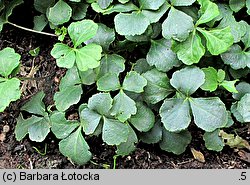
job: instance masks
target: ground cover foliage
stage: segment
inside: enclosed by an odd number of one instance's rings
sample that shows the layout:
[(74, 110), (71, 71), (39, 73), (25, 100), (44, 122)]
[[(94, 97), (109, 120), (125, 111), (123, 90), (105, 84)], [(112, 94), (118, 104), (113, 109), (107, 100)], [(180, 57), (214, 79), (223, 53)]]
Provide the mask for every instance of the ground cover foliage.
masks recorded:
[[(241, 148), (250, 148), (248, 142), (237, 135), (229, 134), (224, 131), (236, 124), (245, 124), (250, 122), (250, 85), (249, 81), (250, 63), (250, 27), (247, 21), (250, 11), (250, 0), (237, 1), (233, 0), (218, 1), (204, 0), (130, 0), (34, 0), (34, 8), (37, 14), (34, 18), (34, 26), (32, 31), (50, 36), (58, 36), (58, 41), (50, 52), (56, 61), (58, 67), (67, 69), (65, 76), (61, 79), (59, 89), (54, 96), (54, 105), (46, 107), (43, 101), (45, 96), (44, 92), (40, 92), (35, 95), (21, 108), (22, 112), (17, 120), (15, 135), (18, 141), (27, 136), (33, 141), (42, 142), (51, 131), (60, 140), (59, 147), (60, 152), (74, 163), (85, 164), (91, 159), (91, 148), (85, 140), (86, 136), (91, 137), (100, 136), (104, 143), (116, 147), (117, 155), (126, 156), (135, 150), (137, 142), (143, 142), (149, 144), (159, 144), (161, 149), (178, 155), (184, 152), (194, 136), (190, 134), (189, 129), (191, 124), (203, 130), (205, 145), (208, 150), (221, 151), (225, 145)], [(20, 55), (11, 48), (6, 48), (0, 51), (0, 112), (4, 111), (10, 103), (19, 99), (21, 95), (20, 84), (22, 79), (17, 78), (21, 64)], [(4, 1), (0, 0), (0, 31), (5, 24), (15, 24), (8, 20), (17, 5), (23, 4), (23, 0)], [(65, 115), (72, 106), (79, 114), (79, 120), (67, 120)], [(50, 35), (43, 30), (51, 30)]]

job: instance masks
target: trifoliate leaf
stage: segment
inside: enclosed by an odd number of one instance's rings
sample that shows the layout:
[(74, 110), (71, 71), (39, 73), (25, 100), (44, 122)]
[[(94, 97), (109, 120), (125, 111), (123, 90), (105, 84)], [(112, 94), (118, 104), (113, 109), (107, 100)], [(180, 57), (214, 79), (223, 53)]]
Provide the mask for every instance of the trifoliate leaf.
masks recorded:
[(155, 1), (149, 0), (140, 0), (138, 1), (140, 5), (141, 10), (142, 9), (156, 10), (159, 9), (165, 2), (165, 0), (159, 0)]
[(151, 130), (147, 131), (149, 132), (139, 133), (139, 137), (142, 141), (143, 142), (148, 144), (152, 144), (157, 143), (162, 139), (162, 131), (161, 122), (159, 119), (154, 125), (154, 126)]
[(250, 93), (248, 93), (244, 95), (238, 103), (237, 108), (238, 112), (240, 113), (242, 117), (244, 122), (250, 122)]
[(77, 121), (72, 121), (66, 120), (65, 115), (65, 113), (59, 112), (55, 112), (50, 116), (50, 120), (52, 124), (51, 131), (52, 129), (52, 131), (58, 139), (62, 139), (68, 137), (72, 131), (76, 129), (79, 124)]
[(221, 57), (224, 63), (229, 65), (234, 69), (242, 69), (246, 67), (249, 67), (250, 69), (250, 51), (243, 51), (239, 45), (235, 44), (229, 49), (229, 50), (222, 54), (221, 53)]
[(169, 39), (173, 38), (174, 39), (181, 42), (186, 40), (188, 37), (190, 32), (192, 32), (194, 28), (193, 19), (188, 15), (183, 12), (178, 10), (174, 8), (171, 8), (167, 18), (163, 23), (162, 26), (162, 34), (164, 38)]
[(48, 9), (47, 16), (49, 21), (55, 25), (60, 25), (69, 21), (72, 14), (72, 9), (67, 3), (62, 0), (59, 0), (54, 6)]
[(203, 140), (205, 141), (205, 145), (208, 150), (211, 150), (219, 152), (220, 151), (224, 148), (225, 145), (224, 144), (221, 137), (219, 137), (219, 134), (220, 130), (218, 129), (214, 130), (216, 131), (210, 132), (205, 132), (205, 134), (203, 136)]
[(96, 35), (98, 29), (98, 25), (91, 20), (84, 20), (76, 22), (70, 24), (69, 28), (68, 26), (68, 31), (69, 35), (73, 42), (75, 48), (78, 46), (82, 43), (92, 38)]
[(81, 127), (80, 127), (68, 137), (60, 141), (59, 145), (59, 149), (62, 154), (67, 157), (73, 162), (75, 162), (78, 164), (82, 165), (86, 163), (90, 160), (92, 156), (89, 150), (89, 147), (87, 143), (83, 137), (81, 131)]
[(27, 112), (35, 114), (42, 116), (43, 116), (47, 115), (43, 101), (42, 101), (45, 96), (45, 93), (42, 91), (39, 92), (28, 101), (25, 105), (21, 107), (21, 110), (27, 111)]
[(147, 80), (142, 76), (136, 72), (134, 71), (132, 71), (128, 73), (127, 74), (124, 80), (123, 85), (122, 85), (125, 90), (137, 93), (140, 93), (144, 91), (143, 88), (144, 90), (144, 88), (147, 84)]
[(112, 103), (113, 101), (109, 93), (100, 93), (93, 95), (90, 99), (89, 97), (88, 104), (88, 108), (97, 112), (102, 115), (108, 115), (110, 110), (112, 106)]
[(158, 70), (165, 72), (168, 71), (174, 67), (177, 66), (179, 66), (181, 63), (177, 58), (176, 54), (171, 50), (171, 45), (172, 45), (170, 40), (162, 39), (158, 40), (151, 40), (151, 47), (147, 55), (147, 61), (151, 67), (152, 66), (154, 65)]
[(212, 55), (218, 55), (228, 50), (233, 43), (234, 41), (234, 37), (232, 36), (230, 27), (225, 27), (227, 28), (219, 29), (213, 29), (209, 31), (203, 29), (197, 28), (197, 30), (201, 32), (206, 39), (206, 45), (209, 51)]
[(88, 135), (93, 134), (98, 126), (101, 119), (101, 115), (92, 110), (91, 110), (87, 108), (84, 109), (80, 112), (81, 124), (83, 128), (84, 133)]
[(171, 98), (173, 99), (166, 99), (162, 105), (159, 112), (161, 117), (161, 120), (164, 125), (165, 129), (172, 132), (177, 132), (186, 129), (189, 125), (191, 121), (190, 108), (189, 102), (183, 99)]
[(189, 96), (195, 92), (205, 81), (205, 75), (203, 71), (197, 67), (187, 67), (175, 72), (174, 72), (171, 79), (170, 80), (170, 84), (176, 89), (182, 93), (186, 96)]
[(3, 112), (8, 105), (9, 107), (10, 102), (18, 100), (21, 96), (20, 85), (20, 80), (16, 78), (8, 79), (4, 79), (0, 77), (0, 95), (1, 93), (0, 100), (0, 112)]
[(119, 89), (120, 88), (120, 84), (119, 79), (117, 75), (113, 73), (107, 73), (107, 74), (100, 78), (97, 82), (97, 89), (100, 91), (114, 91)]
[(166, 73), (160, 72), (156, 69), (153, 69), (143, 74), (144, 78), (148, 79), (147, 80), (147, 85), (145, 88), (144, 92), (144, 96), (147, 102), (152, 103), (150, 104), (155, 104), (166, 98), (166, 97), (174, 91), (170, 84), (169, 78), (167, 77)]
[(42, 142), (46, 137), (50, 131), (50, 121), (48, 117), (47, 116), (45, 117), (37, 122), (36, 122), (30, 126), (29, 125), (28, 131), (30, 140), (38, 142)]
[(19, 54), (15, 53), (15, 50), (11, 48), (7, 47), (0, 51), (0, 75), (2, 75), (4, 77), (8, 77), (12, 72), (15, 68), (17, 68), (20, 63), (19, 61), (21, 57)]
[(150, 25), (150, 21), (140, 12), (134, 12), (130, 13), (120, 13), (117, 15), (116, 15), (114, 19), (116, 32), (121, 35), (132, 35), (132, 36), (136, 35), (140, 35), (144, 33), (149, 25)]
[(194, 117), (194, 121), (197, 126), (208, 132), (213, 132), (215, 129), (223, 127), (227, 124), (228, 118), (228, 116), (225, 105), (218, 97), (214, 97), (210, 98), (195, 98), (189, 99), (189, 100), (191, 107), (192, 112)]
[(103, 130), (102, 137), (103, 141), (109, 145), (119, 145), (122, 143), (127, 141), (129, 134), (129, 130), (128, 125), (125, 124), (117, 120), (112, 119), (104, 118)]
[(209, 22), (210, 21), (218, 16), (219, 16), (220, 13), (217, 5), (209, 0), (198, 0), (198, 1), (201, 6), (200, 11), (199, 11), (201, 15), (201, 16), (198, 20), (196, 24), (197, 25), (198, 25)]
[(82, 93), (83, 93), (81, 85), (76, 85), (78, 86), (69, 86), (60, 91), (55, 93), (54, 98), (56, 106), (57, 109), (62, 112), (67, 110), (70, 106), (76, 104), (80, 101)]
[(133, 151), (135, 150), (135, 143), (139, 142), (138, 141), (137, 136), (133, 129), (128, 124), (128, 132), (129, 130), (127, 141), (122, 143), (121, 144), (117, 146), (117, 150), (116, 151), (117, 155), (119, 155), (123, 156), (128, 155)]
[(137, 110), (135, 102), (122, 91), (120, 91), (114, 98), (113, 106), (112, 107), (111, 111), (111, 115), (116, 117), (119, 121), (124, 122), (132, 116), (130, 115), (135, 115)]
[(129, 121), (138, 131), (142, 132), (146, 132), (150, 130), (153, 126), (155, 122), (155, 118), (154, 114), (151, 110), (150, 108), (149, 108), (141, 102), (137, 102), (136, 104), (137, 110), (136, 114), (130, 117)]
[(173, 42), (172, 50), (177, 54), (178, 59), (182, 61), (183, 63), (187, 65), (191, 65), (195, 63), (198, 63), (203, 55), (205, 54), (205, 47), (204, 47), (198, 34), (193, 34), (189, 36), (189, 37), (186, 41), (182, 42)]
[(178, 133), (170, 132), (165, 129), (163, 129), (162, 141), (160, 143), (160, 148), (163, 150), (174, 153), (174, 154), (179, 155), (185, 151), (186, 149), (186, 148), (191, 141), (191, 137), (192, 139), (190, 132), (185, 130)]
[(206, 68), (202, 68), (202, 69), (205, 74), (205, 82), (201, 87), (202, 90), (209, 91), (211, 92), (216, 90), (218, 86), (217, 76), (217, 72), (213, 67), (210, 67)]
[(245, 82), (240, 82), (237, 86), (236, 84), (236, 88), (238, 92), (239, 93), (233, 93), (233, 98), (237, 100), (240, 100), (245, 94), (250, 93), (250, 84)]

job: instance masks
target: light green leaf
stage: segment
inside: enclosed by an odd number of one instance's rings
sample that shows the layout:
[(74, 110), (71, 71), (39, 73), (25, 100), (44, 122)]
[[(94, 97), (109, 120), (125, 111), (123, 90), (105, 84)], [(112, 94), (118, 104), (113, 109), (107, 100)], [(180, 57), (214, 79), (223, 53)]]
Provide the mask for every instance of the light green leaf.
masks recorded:
[(197, 26), (201, 24), (206, 23), (210, 21), (220, 15), (220, 13), (217, 5), (209, 0), (198, 0), (198, 1), (201, 6), (199, 13), (201, 14), (201, 16), (196, 23)]
[(0, 75), (5, 76), (3, 77), (8, 77), (12, 72), (15, 68), (17, 68), (20, 63), (19, 61), (21, 57), (19, 54), (15, 53), (15, 50), (11, 48), (7, 47), (0, 51)]
[(90, 160), (92, 156), (89, 150), (89, 147), (87, 143), (83, 137), (81, 132), (81, 128), (80, 126), (77, 130), (68, 137), (67, 138), (60, 141), (59, 145), (59, 149), (62, 154), (67, 157), (73, 162), (78, 163), (76, 164), (82, 165), (86, 163)]
[(176, 53), (177, 53), (177, 57), (185, 64), (187, 65), (191, 65), (195, 63), (198, 63), (203, 55), (205, 54), (205, 49), (198, 34), (193, 34), (189, 36), (189, 37), (186, 41), (182, 42), (173, 42), (172, 50)]
[(109, 145), (119, 145), (122, 143), (127, 141), (129, 134), (129, 130), (128, 125), (125, 124), (117, 120), (112, 119), (104, 118), (104, 120), (102, 136), (103, 141)]
[(196, 0), (170, 0), (174, 7), (175, 6), (188, 6), (193, 4)]
[(140, 93), (144, 91), (143, 88), (144, 90), (144, 88), (147, 84), (147, 80), (142, 76), (136, 72), (134, 71), (132, 71), (128, 73), (127, 74), (124, 80), (123, 85), (122, 85), (125, 90), (137, 93)]
[(81, 124), (83, 128), (84, 133), (88, 135), (93, 134), (98, 126), (101, 119), (101, 115), (87, 108), (84, 109), (80, 112)]
[(246, 0), (229, 0), (229, 5), (231, 9), (235, 12), (236, 12), (240, 11), (244, 6), (245, 8)]
[(202, 129), (208, 132), (213, 132), (215, 129), (223, 127), (227, 124), (228, 118), (228, 116), (225, 105), (218, 97), (213, 97), (211, 98), (195, 98), (189, 99), (189, 100), (194, 118), (194, 121), (197, 126)]
[(75, 66), (72, 68), (67, 70), (66, 74), (65, 75), (61, 80), (59, 85), (59, 89), (62, 90), (68, 88), (69, 86), (73, 86), (81, 83), (81, 80), (80, 80), (77, 68)]
[(101, 57), (102, 50), (101, 46), (94, 44), (89, 44), (89, 45), (82, 47), (84, 48), (77, 49), (75, 50), (76, 54), (76, 63), (79, 70), (83, 71), (87, 71), (88, 69), (92, 69), (98, 67), (100, 64), (99, 59), (100, 61)]
[(222, 54), (221, 53), (221, 57), (224, 63), (229, 65), (234, 69), (242, 69), (246, 67), (249, 67), (250, 69), (250, 51), (243, 51), (239, 45), (235, 44), (229, 49), (229, 50)]
[(150, 108), (149, 108), (141, 102), (137, 102), (136, 104), (137, 110), (136, 114), (130, 117), (129, 121), (138, 131), (142, 132), (146, 132), (150, 130), (153, 126), (155, 122), (155, 118), (154, 114), (151, 110)]
[(165, 2), (165, 0), (159, 0), (155, 1), (149, 0), (138, 0), (141, 10), (142, 9), (156, 10), (160, 8)]
[(69, 86), (60, 91), (55, 93), (54, 97), (55, 103), (57, 109), (62, 112), (67, 110), (71, 105), (77, 104), (80, 100), (82, 93), (83, 93), (81, 85), (76, 85), (78, 86)]
[(166, 99), (162, 105), (159, 111), (161, 118), (161, 120), (167, 130), (173, 132), (177, 132), (186, 129), (189, 125), (191, 121), (190, 108), (189, 102), (183, 99), (171, 98), (173, 99)]
[(135, 150), (136, 146), (135, 148), (135, 143), (139, 142), (138, 141), (137, 136), (133, 129), (128, 124), (128, 132), (129, 130), (127, 141), (122, 143), (121, 144), (117, 146), (117, 150), (116, 151), (117, 155), (119, 155), (123, 156), (128, 155)]
[(30, 126), (29, 125), (28, 131), (30, 140), (38, 142), (40, 142), (44, 141), (44, 140), (50, 131), (50, 123), (49, 118), (45, 117), (44, 118), (35, 123)]
[(71, 16), (72, 16), (72, 9), (67, 3), (62, 0), (59, 0), (54, 6), (48, 9), (47, 16), (49, 21), (55, 25), (60, 25), (69, 21)]
[(227, 28), (219, 29), (213, 29), (209, 31), (203, 29), (197, 28), (197, 30), (201, 32), (206, 39), (206, 45), (209, 51), (212, 55), (218, 55), (228, 50), (233, 43), (234, 41), (234, 37), (232, 36), (230, 27), (225, 27)]
[(219, 137), (219, 134), (220, 130), (218, 129), (214, 130), (216, 131), (210, 132), (205, 132), (205, 134), (203, 136), (203, 140), (205, 141), (205, 145), (208, 150), (211, 150), (219, 152), (220, 151), (224, 148), (225, 145), (224, 144), (221, 137)]
[(174, 39), (181, 42), (186, 40), (188, 37), (190, 32), (192, 32), (194, 28), (193, 19), (188, 15), (183, 12), (176, 9), (172, 7), (168, 15), (167, 19), (163, 22), (162, 27), (162, 34), (164, 38), (169, 39), (173, 38)]
[(3, 79), (3, 82), (1, 79), (3, 78), (0, 78), (0, 95), (1, 93), (0, 100), (0, 112), (3, 112), (8, 105), (9, 107), (10, 102), (18, 100), (21, 96), (20, 85), (20, 80), (16, 78), (8, 79)]
[(169, 78), (167, 77), (166, 73), (160, 72), (156, 69), (153, 69), (149, 71), (143, 74), (142, 73), (143, 77), (147, 79), (147, 85), (145, 88), (144, 95), (144, 99), (145, 97), (146, 101), (152, 104), (155, 104), (166, 98), (166, 97), (174, 91), (170, 84)]
[(235, 83), (239, 80), (229, 81), (224, 80), (221, 84), (220, 82), (220, 86), (224, 87), (226, 90), (232, 93), (237, 93), (238, 92), (236, 88), (235, 87)]
[(250, 15), (250, 0), (246, 0), (246, 4), (247, 10), (248, 15)]
[(250, 84), (245, 82), (240, 82), (237, 86), (236, 84), (236, 88), (238, 92), (239, 93), (233, 93), (233, 98), (237, 100), (240, 100), (245, 94), (250, 93)]
[(130, 115), (135, 115), (137, 110), (135, 102), (122, 91), (121, 91), (114, 97), (114, 101), (113, 106), (111, 110), (111, 115), (116, 117), (119, 121), (124, 122), (132, 116)]
[(45, 116), (47, 115), (43, 101), (42, 101), (45, 96), (45, 93), (42, 91), (39, 92), (28, 101), (25, 105), (21, 107), (21, 110), (23, 110), (33, 114), (36, 114), (41, 116)]
[(41, 117), (33, 116), (27, 119), (23, 119), (23, 118), (22, 114), (20, 114), (17, 120), (17, 123), (15, 127), (15, 138), (19, 141), (20, 141), (28, 134), (28, 130), (31, 125), (40, 121), (44, 118)]
[(150, 25), (150, 21), (140, 12), (133, 12), (129, 14), (127, 13), (120, 13), (117, 15), (116, 15), (114, 19), (116, 32), (121, 35), (132, 35), (132, 36), (136, 35), (140, 35), (144, 33), (149, 25)]
[(92, 38), (96, 35), (98, 29), (98, 25), (91, 20), (84, 20), (76, 22), (70, 24), (69, 28), (68, 26), (68, 31), (69, 35), (73, 42), (75, 48), (78, 46), (82, 43)]
[(68, 137), (72, 131), (76, 129), (79, 124), (77, 121), (72, 121), (66, 120), (65, 115), (65, 113), (59, 112), (55, 112), (50, 116), (50, 120), (52, 125), (51, 129), (52, 131), (58, 139), (62, 139)]
[(93, 95), (90, 99), (89, 97), (88, 104), (88, 108), (97, 112), (102, 115), (108, 115), (110, 110), (112, 106), (112, 103), (113, 101), (109, 93), (100, 93)]
[(250, 93), (248, 93), (244, 95), (238, 103), (237, 108), (238, 111), (242, 117), (244, 122), (250, 122)]
[(97, 89), (100, 91), (114, 91), (119, 89), (120, 88), (120, 84), (119, 79), (117, 75), (113, 73), (107, 73), (107, 74), (100, 78), (97, 82)]
[(212, 92), (216, 90), (218, 86), (217, 76), (217, 72), (213, 67), (210, 67), (206, 68), (202, 68), (202, 69), (205, 74), (205, 82), (201, 87), (202, 90), (208, 91)]
[(147, 55), (147, 61), (151, 67), (152, 66), (154, 65), (158, 70), (165, 72), (168, 71), (174, 67), (179, 66), (181, 63), (178, 59), (176, 55), (171, 49), (171, 45), (172, 45), (170, 40), (162, 39), (158, 40), (151, 40), (151, 46), (149, 51)]
[(97, 0), (99, 6), (103, 9), (105, 9), (109, 7), (109, 5), (114, 1), (112, 0)]
[(162, 131), (161, 122), (159, 119), (154, 125), (154, 126), (151, 130), (147, 131), (149, 132), (139, 133), (140, 140), (145, 143), (150, 144), (158, 143), (162, 138)]
[(170, 80), (170, 84), (176, 89), (185, 95), (188, 96), (192, 95), (205, 81), (205, 75), (204, 73), (200, 68), (196, 67), (187, 67), (175, 72), (174, 72), (171, 79)]
[(223, 82), (226, 76), (225, 70), (224, 72), (222, 69), (219, 69), (217, 73), (217, 80), (219, 83)]
[(185, 130), (186, 131), (182, 131), (178, 133), (176, 133), (170, 132), (164, 129), (163, 128), (163, 133), (162, 140), (160, 143), (160, 148), (163, 150), (174, 153), (174, 154), (179, 155), (183, 153), (186, 149), (186, 148), (191, 141), (191, 137), (192, 139), (190, 132)]

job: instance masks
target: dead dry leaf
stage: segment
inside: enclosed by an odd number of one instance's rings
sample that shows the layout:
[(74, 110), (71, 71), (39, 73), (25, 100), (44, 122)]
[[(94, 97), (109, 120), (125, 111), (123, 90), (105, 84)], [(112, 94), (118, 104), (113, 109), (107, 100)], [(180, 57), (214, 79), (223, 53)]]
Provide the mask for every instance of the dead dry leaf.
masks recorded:
[(200, 162), (205, 163), (205, 158), (203, 154), (199, 151), (198, 151), (193, 148), (191, 148), (191, 151), (194, 157), (194, 159), (195, 159)]
[(238, 155), (240, 156), (240, 159), (246, 162), (250, 163), (250, 153), (247, 152), (243, 150), (239, 150), (241, 151), (238, 151)]

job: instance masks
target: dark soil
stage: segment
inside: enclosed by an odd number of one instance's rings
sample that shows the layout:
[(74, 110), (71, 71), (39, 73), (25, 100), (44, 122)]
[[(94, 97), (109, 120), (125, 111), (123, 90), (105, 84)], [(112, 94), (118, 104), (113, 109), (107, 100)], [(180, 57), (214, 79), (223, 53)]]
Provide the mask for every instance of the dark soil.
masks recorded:
[[(91, 138), (87, 140), (91, 148), (93, 155), (92, 161), (83, 166), (78, 166), (71, 163), (68, 159), (61, 155), (58, 149), (58, 140), (52, 134), (48, 136), (45, 142), (41, 143), (36, 143), (26, 139), (20, 142), (16, 141), (14, 134), (14, 130), (16, 123), (16, 119), (20, 112), (20, 107), (33, 95), (42, 90), (46, 93), (45, 101), (46, 105), (53, 105), (53, 94), (57, 91), (60, 78), (64, 75), (65, 70), (57, 68), (54, 60), (50, 55), (50, 51), (53, 45), (57, 40), (47, 36), (43, 36), (23, 31), (6, 25), (0, 37), (0, 49), (7, 47), (13, 47), (21, 56), (22, 67), (20, 76), (27, 76), (30, 72), (32, 65), (36, 66), (38, 70), (33, 76), (36, 80), (24, 82), (24, 89), (22, 99), (13, 103), (7, 108), (5, 112), (0, 113), (0, 135), (3, 131), (3, 127), (7, 125), (10, 129), (6, 134), (6, 138), (0, 144), (0, 169), (3, 168), (58, 168), (62, 169), (69, 168), (114, 168), (114, 162), (113, 157), (115, 154), (115, 148), (110, 147), (103, 144), (101, 138)], [(189, 147), (184, 154), (177, 156), (160, 150), (159, 145), (154, 145), (138, 144), (137, 149), (131, 155), (124, 157), (118, 157), (116, 163), (116, 168), (134, 169), (135, 168), (145, 169), (164, 168), (190, 168), (222, 169), (234, 168), (238, 169), (245, 168), (249, 168), (249, 161), (243, 160), (238, 154), (236, 150), (225, 147), (223, 151), (218, 153), (209, 151), (205, 149), (201, 131), (195, 129), (190, 131), (195, 137), (190, 146), (203, 153), (206, 161), (205, 163), (198, 162), (193, 157)], [(35, 59), (27, 53), (36, 47), (40, 47), (41, 53)], [(241, 128), (243, 138), (249, 141), (249, 128), (246, 126)], [(74, 113), (74, 107), (68, 117), (70, 118), (78, 116)], [(43, 155), (45, 148), (48, 149)], [(34, 59), (34, 64), (31, 63)]]

